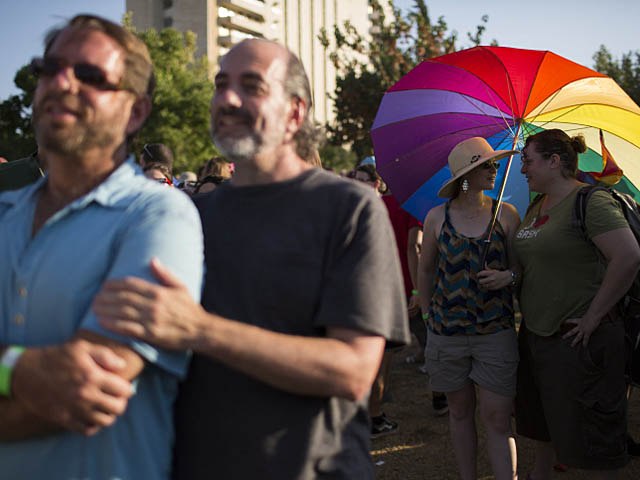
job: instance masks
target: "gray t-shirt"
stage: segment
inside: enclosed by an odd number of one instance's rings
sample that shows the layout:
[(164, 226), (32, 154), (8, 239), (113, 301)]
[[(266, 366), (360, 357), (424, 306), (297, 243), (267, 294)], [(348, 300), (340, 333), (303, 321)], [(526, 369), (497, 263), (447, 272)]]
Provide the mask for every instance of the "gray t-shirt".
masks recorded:
[[(196, 199), (203, 223), (207, 274), (202, 298), (205, 309), (232, 319), (282, 333), (323, 337), (328, 326), (344, 327), (382, 335), (392, 343), (406, 343), (409, 339), (402, 278), (393, 234), (384, 205), (368, 188), (314, 168), (291, 180), (266, 185), (237, 187), (227, 183)], [(365, 479), (375, 477), (369, 455), (370, 435), (366, 398), (356, 402), (338, 398), (294, 395), (271, 387), (207, 357), (195, 355), (186, 381), (182, 386), (176, 408), (177, 443), (174, 476), (181, 479), (216, 478), (304, 479), (323, 478)]]

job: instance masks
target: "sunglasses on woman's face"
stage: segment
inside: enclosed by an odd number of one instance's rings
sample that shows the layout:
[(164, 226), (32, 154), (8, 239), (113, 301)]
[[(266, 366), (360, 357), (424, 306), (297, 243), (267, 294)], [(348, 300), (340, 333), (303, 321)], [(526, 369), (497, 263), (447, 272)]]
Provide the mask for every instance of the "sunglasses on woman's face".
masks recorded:
[(31, 62), (30, 67), (32, 74), (38, 78), (47, 77), (53, 77), (66, 67), (71, 66), (77, 80), (84, 84), (100, 90), (107, 90), (111, 91), (126, 90), (122, 86), (111, 83), (107, 80), (107, 76), (106, 72), (97, 66), (84, 62), (71, 65), (60, 59), (52, 57), (34, 57)]
[(496, 162), (486, 162), (482, 164), (482, 168), (488, 170), (492, 168), (495, 168), (497, 171), (500, 167), (500, 163)]

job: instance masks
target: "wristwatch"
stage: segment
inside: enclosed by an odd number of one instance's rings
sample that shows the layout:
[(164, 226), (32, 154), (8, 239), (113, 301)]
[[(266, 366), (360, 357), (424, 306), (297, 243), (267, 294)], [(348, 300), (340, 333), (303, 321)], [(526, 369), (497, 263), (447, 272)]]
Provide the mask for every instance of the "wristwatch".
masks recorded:
[(11, 376), (14, 368), (19, 358), (24, 353), (25, 347), (15, 346), (8, 346), (0, 358), (0, 395), (5, 396), (11, 396)]
[(511, 286), (514, 287), (516, 286), (517, 279), (516, 275), (514, 271), (510, 270), (511, 275), (512, 279), (511, 282)]

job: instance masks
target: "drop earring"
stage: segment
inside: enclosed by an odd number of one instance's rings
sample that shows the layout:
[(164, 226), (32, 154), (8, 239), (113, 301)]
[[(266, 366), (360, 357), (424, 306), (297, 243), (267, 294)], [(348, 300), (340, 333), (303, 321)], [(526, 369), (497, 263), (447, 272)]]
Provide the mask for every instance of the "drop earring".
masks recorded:
[(469, 187), (469, 183), (467, 179), (464, 179), (462, 183), (461, 190), (462, 188), (463, 193), (467, 194)]

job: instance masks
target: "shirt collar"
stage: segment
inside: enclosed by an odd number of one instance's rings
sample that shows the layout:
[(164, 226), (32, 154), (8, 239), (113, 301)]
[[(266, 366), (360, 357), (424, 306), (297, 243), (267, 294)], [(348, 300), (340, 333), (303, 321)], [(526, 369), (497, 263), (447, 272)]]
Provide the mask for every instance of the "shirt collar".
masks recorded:
[[(145, 180), (141, 167), (135, 162), (135, 158), (131, 155), (101, 183), (85, 195), (75, 200), (65, 208), (82, 208), (94, 201), (104, 206), (118, 208), (127, 206), (130, 202), (131, 184)], [(22, 189), (4, 192), (0, 196), (0, 203), (14, 205), (31, 200), (42, 187), (48, 179), (48, 173), (32, 184)], [(123, 188), (125, 184), (128, 188)]]
[(104, 206), (118, 208), (128, 206), (131, 200), (130, 196), (132, 183), (136, 183), (145, 180), (141, 168), (135, 161), (134, 157), (131, 155), (100, 184), (87, 194), (76, 201), (80, 208), (94, 201)]

